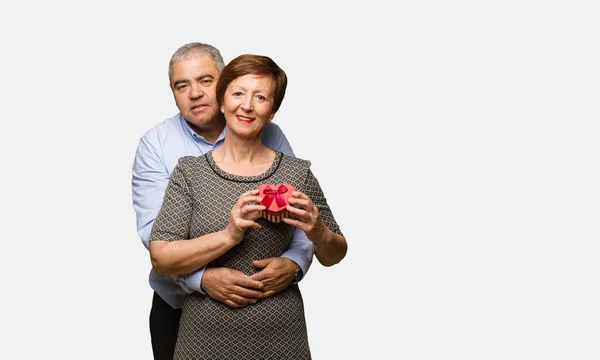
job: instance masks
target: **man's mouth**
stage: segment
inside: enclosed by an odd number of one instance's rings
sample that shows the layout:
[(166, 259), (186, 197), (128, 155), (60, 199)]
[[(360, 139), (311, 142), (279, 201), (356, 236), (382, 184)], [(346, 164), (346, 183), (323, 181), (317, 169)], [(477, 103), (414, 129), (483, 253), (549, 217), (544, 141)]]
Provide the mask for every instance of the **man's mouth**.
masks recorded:
[(206, 105), (202, 104), (199, 104), (194, 106), (189, 109), (193, 112), (198, 111), (203, 109)]

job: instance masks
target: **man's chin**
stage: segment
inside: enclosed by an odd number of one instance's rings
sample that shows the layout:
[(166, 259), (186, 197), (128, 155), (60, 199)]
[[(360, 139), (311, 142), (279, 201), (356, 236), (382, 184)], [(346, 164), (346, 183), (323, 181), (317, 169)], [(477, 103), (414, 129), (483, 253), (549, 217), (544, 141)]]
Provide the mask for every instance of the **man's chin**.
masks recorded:
[(218, 116), (214, 116), (211, 118), (205, 115), (201, 116), (194, 116), (191, 114), (189, 114), (193, 116), (188, 117), (184, 115), (184, 117), (190, 125), (200, 128), (206, 128), (210, 126), (212, 127), (214, 125), (218, 125), (223, 122), (224, 122), (222, 117)]

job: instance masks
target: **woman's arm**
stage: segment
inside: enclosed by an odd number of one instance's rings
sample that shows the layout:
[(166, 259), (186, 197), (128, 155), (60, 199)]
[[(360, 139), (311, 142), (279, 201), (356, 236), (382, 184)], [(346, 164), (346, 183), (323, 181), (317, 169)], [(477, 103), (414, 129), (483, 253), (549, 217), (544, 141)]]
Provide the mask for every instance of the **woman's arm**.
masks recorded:
[(312, 234), (307, 235), (315, 244), (315, 255), (321, 264), (325, 266), (331, 266), (340, 262), (345, 256), (347, 252), (347, 243), (345, 237), (342, 235), (332, 232), (321, 220), (319, 225), (316, 226)]
[[(302, 220), (295, 220), (284, 217), (284, 222), (298, 227), (304, 230), (307, 236), (315, 245), (315, 255), (321, 264), (325, 266), (331, 266), (340, 262), (345, 256), (347, 252), (347, 243), (344, 236), (334, 232), (323, 222), (318, 208), (306, 194), (296, 191), (291, 194), (295, 197), (289, 199), (290, 206), (286, 208), (297, 218)], [(302, 206), (305, 210), (296, 208), (290, 205), (297, 205)]]
[[(306, 189), (308, 194), (296, 191), (291, 194), (295, 197), (289, 199), (290, 206), (286, 208), (294, 215), (295, 219), (284, 218), (284, 221), (301, 229), (305, 232), (307, 236), (315, 245), (315, 254), (320, 263), (325, 266), (331, 266), (337, 264), (346, 256), (347, 250), (347, 243), (327, 203), (324, 195), (317, 180), (309, 169)], [(302, 208), (293, 207), (294, 205)]]
[(150, 237), (150, 253), (152, 265), (157, 273), (167, 275), (178, 275), (192, 272), (206, 265), (223, 254), (241, 241), (245, 232), (249, 228), (260, 228), (259, 224), (254, 221), (260, 216), (258, 212), (266, 208), (261, 205), (253, 205), (249, 203), (259, 204), (258, 190), (252, 190), (242, 194), (232, 209), (227, 227), (223, 230), (188, 240), (191, 220), (193, 215), (193, 197), (188, 185), (184, 167), (181, 160), (173, 172), (170, 179), (161, 209), (153, 225)]
[(150, 242), (150, 253), (152, 265), (157, 273), (165, 275), (179, 275), (192, 272), (214, 260), (238, 244), (225, 230), (217, 232), (206, 235), (189, 240), (174, 241), (158, 240), (154, 240)]

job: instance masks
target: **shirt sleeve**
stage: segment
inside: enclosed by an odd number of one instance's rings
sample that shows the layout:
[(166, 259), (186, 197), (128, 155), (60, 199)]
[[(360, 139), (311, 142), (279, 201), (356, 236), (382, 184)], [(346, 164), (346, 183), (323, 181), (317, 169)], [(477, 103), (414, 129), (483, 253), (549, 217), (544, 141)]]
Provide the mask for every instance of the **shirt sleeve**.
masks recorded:
[[(145, 136), (140, 141), (136, 154), (132, 170), (132, 193), (133, 205), (136, 216), (137, 231), (145, 247), (148, 249), (149, 245), (150, 234), (155, 220), (161, 208), (165, 191), (168, 185), (170, 177), (166, 166), (159, 153), (158, 148), (153, 146), (151, 139)], [(188, 293), (200, 289), (201, 280), (204, 273), (205, 268), (202, 268), (197, 271), (182, 277), (173, 277), (174, 281)]]
[(132, 189), (133, 205), (136, 215), (137, 231), (145, 247), (149, 249), (149, 239), (153, 223), (161, 207), (165, 190), (169, 181), (169, 175), (165, 165), (157, 151), (152, 145), (148, 138), (144, 137), (140, 141), (136, 154), (132, 171)]
[(202, 294), (206, 294), (201, 288), (201, 283), (204, 272), (206, 268), (204, 267), (199, 270), (195, 272), (186, 275), (182, 277), (182, 279), (178, 279), (178, 283), (183, 280), (183, 286), (181, 283), (180, 285), (186, 292), (191, 293), (194, 291), (198, 292)]
[(290, 241), (288, 249), (282, 254), (282, 256), (290, 259), (300, 266), (300, 271), (298, 277), (299, 282), (307, 272), (312, 262), (314, 251), (314, 243), (308, 239), (303, 230), (296, 228), (292, 240)]

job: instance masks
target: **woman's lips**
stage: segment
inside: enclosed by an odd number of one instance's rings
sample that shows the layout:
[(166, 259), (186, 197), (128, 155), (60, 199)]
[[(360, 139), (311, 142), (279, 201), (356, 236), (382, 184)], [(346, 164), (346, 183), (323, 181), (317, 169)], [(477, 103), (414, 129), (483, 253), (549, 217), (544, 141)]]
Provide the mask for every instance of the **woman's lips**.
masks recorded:
[(248, 124), (252, 123), (254, 120), (253, 118), (249, 118), (244, 116), (236, 115), (236, 117), (238, 121), (243, 123)]

